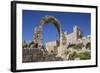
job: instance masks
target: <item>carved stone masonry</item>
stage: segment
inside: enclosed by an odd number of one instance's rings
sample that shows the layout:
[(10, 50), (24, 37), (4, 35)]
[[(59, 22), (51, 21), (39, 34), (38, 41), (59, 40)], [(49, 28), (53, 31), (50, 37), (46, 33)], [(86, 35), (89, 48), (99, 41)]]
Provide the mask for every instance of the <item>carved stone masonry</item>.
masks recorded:
[(35, 28), (34, 37), (34, 43), (37, 44), (36, 48), (44, 49), (42, 48), (44, 47), (43, 43), (44, 45), (43, 41), (43, 37), (42, 32), (43, 28), (47, 23), (51, 23), (57, 28), (59, 35), (59, 43), (60, 45), (59, 46), (65, 45), (66, 44), (66, 40), (63, 30), (62, 30), (60, 22), (54, 17), (52, 16), (45, 16), (40, 22), (40, 23), (39, 27)]

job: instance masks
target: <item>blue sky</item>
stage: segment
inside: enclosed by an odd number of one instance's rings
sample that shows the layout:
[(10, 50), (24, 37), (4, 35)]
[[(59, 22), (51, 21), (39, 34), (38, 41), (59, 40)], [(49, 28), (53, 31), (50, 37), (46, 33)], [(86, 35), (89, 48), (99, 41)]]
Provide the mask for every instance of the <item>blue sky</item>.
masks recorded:
[[(90, 35), (91, 33), (91, 19), (90, 21), (91, 17), (91, 14), (89, 13), (83, 13), (67, 12), (61, 12), (45, 11), (41, 11), (27, 10), (23, 10), (22, 14), (23, 12), (22, 21), (23, 19), (22, 23), (22, 27), (23, 25), (22, 30), (22, 39), (28, 41), (32, 41), (34, 37), (34, 28), (39, 26), (40, 24), (41, 19), (47, 15), (52, 16), (53, 16), (57, 19), (58, 19), (61, 24), (64, 31), (69, 33), (73, 31), (73, 28), (76, 24), (79, 28), (80, 26), (81, 31), (83, 32), (84, 36)], [(44, 42), (46, 42), (56, 40), (58, 39), (58, 33), (56, 27), (50, 23), (48, 23), (48, 24), (44, 26), (43, 31), (43, 38)]]

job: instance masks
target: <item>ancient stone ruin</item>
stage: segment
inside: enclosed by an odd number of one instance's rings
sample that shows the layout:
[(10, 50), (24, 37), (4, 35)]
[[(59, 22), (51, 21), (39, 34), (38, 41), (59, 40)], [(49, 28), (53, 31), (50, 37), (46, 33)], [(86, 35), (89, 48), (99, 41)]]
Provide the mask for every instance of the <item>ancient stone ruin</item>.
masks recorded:
[[(90, 37), (89, 37), (85, 39), (84, 38), (81, 31), (80, 30), (76, 25), (73, 29), (73, 32), (69, 34), (68, 34), (65, 32), (64, 32), (60, 22), (54, 17), (52, 16), (46, 16), (40, 21), (40, 25), (39, 26), (35, 28), (34, 33), (34, 37), (32, 41), (33, 42), (31, 42), (27, 44), (24, 40), (23, 43), (23, 57), (22, 55), (23, 59), (22, 61), (23, 63), (30, 62), (38, 62), (53, 61), (61, 61), (65, 60), (74, 59), (73, 57), (72, 59), (73, 55), (72, 56), (70, 55), (74, 53), (75, 54), (74, 52), (78, 53), (85, 52), (89, 52), (90, 54), (90, 49), (87, 49), (84, 47), (88, 45), (88, 48), (92, 48), (90, 46)], [(47, 23), (52, 23), (52, 26), (53, 24), (56, 28), (59, 34), (59, 38), (60, 39), (56, 40), (46, 43), (44, 46), (43, 36), (42, 31), (43, 33), (43, 26), (44, 28)], [(78, 46), (78, 48), (83, 48), (80, 50), (74, 49), (72, 48), (74, 44), (74, 47), (77, 47), (76, 45), (80, 45), (81, 44), (85, 46), (81, 47)], [(81, 58), (76, 58), (79, 59)]]

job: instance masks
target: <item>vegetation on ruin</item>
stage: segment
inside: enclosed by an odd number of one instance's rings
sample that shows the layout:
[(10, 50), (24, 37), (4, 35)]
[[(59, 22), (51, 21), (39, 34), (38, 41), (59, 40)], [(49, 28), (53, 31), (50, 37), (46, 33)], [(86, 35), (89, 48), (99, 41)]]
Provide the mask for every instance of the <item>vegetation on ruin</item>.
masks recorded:
[(67, 47), (70, 48), (77, 49), (78, 50), (83, 48), (81, 47), (85, 47), (84, 46), (81, 42), (80, 44), (72, 44)]
[(73, 52), (73, 53), (69, 55), (69, 60), (75, 60), (77, 58), (81, 59), (79, 60), (84, 60), (91, 59), (91, 53), (89, 52), (85, 52), (79, 53)]

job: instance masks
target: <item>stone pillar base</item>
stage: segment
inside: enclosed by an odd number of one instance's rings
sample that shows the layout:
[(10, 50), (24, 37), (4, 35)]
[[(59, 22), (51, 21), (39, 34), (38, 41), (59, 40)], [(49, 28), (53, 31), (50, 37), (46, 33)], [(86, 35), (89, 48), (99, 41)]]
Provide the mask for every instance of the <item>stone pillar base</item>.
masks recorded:
[(57, 56), (60, 57), (64, 58), (65, 56), (66, 51), (67, 53), (67, 46), (65, 45), (66, 46), (62, 46), (58, 47), (58, 52)]

